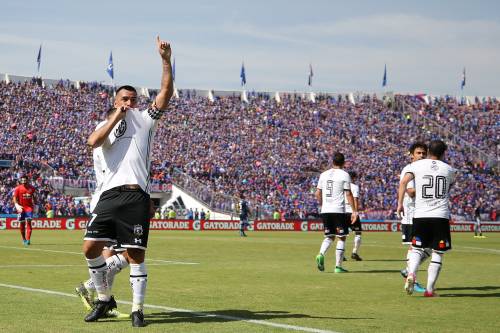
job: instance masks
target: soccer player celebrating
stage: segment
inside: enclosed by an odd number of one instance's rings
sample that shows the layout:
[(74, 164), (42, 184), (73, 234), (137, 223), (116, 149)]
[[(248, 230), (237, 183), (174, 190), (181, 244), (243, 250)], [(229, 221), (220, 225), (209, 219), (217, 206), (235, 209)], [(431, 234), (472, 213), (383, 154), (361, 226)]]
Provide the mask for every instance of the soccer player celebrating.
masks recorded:
[[(347, 223), (349, 226), (349, 228), (355, 232), (354, 243), (353, 252), (352, 250), (351, 259), (358, 261), (362, 261), (362, 258), (358, 254), (359, 249), (361, 245), (361, 239), (362, 229), (359, 214), (356, 220), (352, 225), (351, 222), (351, 217), (353, 209), (349, 203), (347, 197), (347, 191), (346, 193), (346, 203), (345, 207)], [(360, 190), (358, 185), (354, 183), (357, 178), (357, 173), (354, 171), (350, 171), (349, 175), (351, 179), (350, 189), (353, 197), (355, 209), (359, 212), (359, 196)]]
[[(403, 201), (404, 214), (401, 219), (402, 244), (409, 245), (406, 258), (407, 263), (405, 269), (401, 270), (401, 274), (406, 280), (408, 273), (408, 263), (412, 248), (411, 245), (413, 234), (412, 230), (413, 226), (413, 218), (415, 206), (415, 183), (412, 179), (407, 185), (407, 186)], [(414, 142), (409, 149), (409, 154), (411, 161), (411, 163), (405, 166), (402, 171), (400, 177), (400, 181), (402, 180), (413, 162), (423, 159), (427, 156), (427, 144), (420, 142)], [(431, 255), (431, 249), (424, 249), (422, 255), (421, 264)], [(415, 283), (414, 291), (425, 293), (425, 289), (416, 282)]]
[(147, 271), (145, 263), (145, 256), (149, 232), (150, 200), (150, 166), (152, 145), (158, 122), (165, 111), (173, 93), (173, 88), (170, 44), (157, 38), (157, 47), (162, 60), (163, 71), (160, 90), (151, 106), (143, 111), (137, 109), (137, 91), (131, 86), (122, 86), (117, 90), (113, 106), (117, 109), (103, 125), (99, 127), (89, 136), (87, 143), (94, 148), (102, 146), (102, 151), (108, 172), (104, 175), (100, 197), (89, 221), (84, 239), (83, 250), (89, 269), (90, 274), (98, 295), (98, 300), (90, 313), (85, 317), (85, 321), (92, 322), (104, 317), (109, 309), (113, 306), (107, 277), (107, 267), (102, 251), (107, 242), (116, 240), (123, 247), (127, 249), (130, 266), (130, 281), (133, 292), (133, 297), (131, 318), (133, 327), (145, 327), (143, 310), (147, 281)]
[(449, 221), (450, 214), (449, 205), (449, 191), (455, 179), (456, 170), (446, 163), (442, 161), (447, 147), (442, 140), (432, 140), (429, 145), (429, 158), (416, 161), (410, 165), (400, 183), (398, 194), (398, 203), (397, 212), (399, 216), (404, 210), (403, 202), (407, 186), (411, 180), (415, 180), (415, 207), (413, 223), (413, 230), (412, 249), (409, 260), (408, 269), (408, 275), (405, 285), (405, 289), (410, 296), (414, 290), (416, 276), (425, 248), (432, 248), (432, 255), (428, 270), (428, 278), (426, 290), (423, 296), (428, 297), (438, 296), (435, 292), (435, 285), (442, 267), (443, 254), (451, 248), (451, 239)]
[(32, 227), (31, 222), (33, 216), (33, 212), (35, 204), (35, 200), (34, 196), (35, 192), (35, 188), (29, 184), (27, 175), (23, 175), (20, 179), (20, 184), (14, 189), (13, 200), (16, 209), (18, 213), (18, 221), (20, 224), (20, 230), (24, 245), (29, 246), (31, 242)]
[[(106, 261), (107, 269), (107, 278), (109, 288), (111, 291), (115, 275), (120, 272), (129, 265), (128, 256), (125, 249), (113, 242), (109, 242), (103, 249), (102, 254)], [(102, 147), (98, 147), (93, 150), (94, 171), (96, 178), (96, 189), (93, 195), (90, 204), (90, 211), (93, 212), (99, 199), (104, 178), (108, 171), (102, 151)], [(94, 300), (96, 289), (94, 284), (91, 278), (75, 287), (77, 293), (87, 310), (91, 310), (94, 304)], [(117, 317), (121, 318), (128, 317), (128, 315), (123, 315), (115, 309), (117, 304), (111, 296), (112, 304), (105, 317)], [(103, 126), (110, 116), (116, 109), (111, 107), (107, 113), (106, 121), (101, 122), (97, 127)]]
[(345, 198), (352, 207), (351, 219), (350, 223), (354, 224), (358, 217), (357, 207), (354, 203), (354, 199), (351, 190), (351, 180), (349, 174), (343, 170), (345, 159), (343, 153), (335, 153), (333, 157), (333, 167), (320, 175), (315, 195), (318, 202), (321, 207), (321, 216), (324, 226), (324, 239), (320, 248), (320, 252), (316, 257), (317, 266), (320, 271), (324, 271), (324, 256), (336, 237), (338, 238), (336, 250), (336, 262), (335, 273), (344, 273), (348, 271), (342, 267), (344, 255), (345, 245), (345, 239), (349, 232), (349, 225), (346, 221), (345, 214)]

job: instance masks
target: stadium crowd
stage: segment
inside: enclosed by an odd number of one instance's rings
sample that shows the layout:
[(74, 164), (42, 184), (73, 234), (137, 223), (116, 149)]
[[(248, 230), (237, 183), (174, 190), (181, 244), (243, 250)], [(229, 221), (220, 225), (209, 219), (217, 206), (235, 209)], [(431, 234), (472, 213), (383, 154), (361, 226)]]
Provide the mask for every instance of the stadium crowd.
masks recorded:
[[(212, 102), (205, 98), (185, 95), (172, 101), (168, 115), (161, 120), (153, 151), (152, 178), (159, 183), (171, 183), (175, 170), (180, 170), (209, 187), (215, 194), (236, 196), (243, 191), (250, 202), (262, 212), (280, 211), (284, 217), (304, 217), (317, 215), (317, 205), (313, 195), (319, 172), (328, 167), (333, 151), (343, 151), (348, 162), (345, 169), (358, 171), (361, 190), (361, 209), (366, 217), (393, 218), (396, 205), (396, 189), (400, 171), (408, 161), (406, 149), (415, 139), (428, 140), (435, 137), (418, 115), (423, 115), (438, 122), (474, 145), (492, 155), (497, 157), (499, 109), (500, 104), (497, 100), (480, 101), (468, 107), (444, 98), (429, 104), (410, 96), (400, 96), (388, 103), (373, 96), (364, 96), (354, 105), (343, 97), (320, 97), (313, 103), (293, 95), (282, 96), (281, 104), (264, 95), (250, 94), (249, 103), (241, 103), (239, 96), (218, 98)], [(91, 152), (84, 142), (111, 104), (111, 93), (107, 87), (94, 83), (81, 84), (78, 89), (63, 81), (55, 87), (42, 87), (39, 81), (21, 83), (0, 83), (0, 155), (16, 156), (14, 164), (10, 169), (0, 169), (0, 213), (12, 212), (11, 192), (20, 174), (30, 174), (39, 191), (42, 210), (53, 209), (55, 215), (84, 214), (82, 204), (52, 188), (45, 170), (50, 170), (51, 175), (71, 179), (87, 180), (93, 177)], [(452, 191), (452, 213), (471, 219), (476, 205), (481, 200), (484, 213), (496, 219), (498, 178), (490, 165), (472, 155), (468, 148), (451, 139), (447, 161), (460, 170), (458, 179)], [(146, 97), (140, 97), (142, 107), (150, 102)]]

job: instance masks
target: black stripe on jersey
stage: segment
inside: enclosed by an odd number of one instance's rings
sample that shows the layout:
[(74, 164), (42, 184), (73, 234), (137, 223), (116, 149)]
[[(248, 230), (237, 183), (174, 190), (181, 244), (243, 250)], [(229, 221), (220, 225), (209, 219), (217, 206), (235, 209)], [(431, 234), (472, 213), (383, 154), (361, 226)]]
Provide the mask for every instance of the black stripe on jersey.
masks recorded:
[(159, 120), (162, 116), (165, 111), (166, 110), (160, 110), (155, 107), (149, 107), (147, 111), (149, 116), (154, 120)]
[(99, 266), (89, 266), (89, 269), (97, 269), (107, 266), (105, 262), (104, 264), (103, 264)]
[(441, 262), (431, 261), (431, 263), (438, 264), (438, 265), (442, 265), (442, 263)]
[(147, 277), (147, 274), (143, 275), (130, 275), (130, 278), (134, 278)]

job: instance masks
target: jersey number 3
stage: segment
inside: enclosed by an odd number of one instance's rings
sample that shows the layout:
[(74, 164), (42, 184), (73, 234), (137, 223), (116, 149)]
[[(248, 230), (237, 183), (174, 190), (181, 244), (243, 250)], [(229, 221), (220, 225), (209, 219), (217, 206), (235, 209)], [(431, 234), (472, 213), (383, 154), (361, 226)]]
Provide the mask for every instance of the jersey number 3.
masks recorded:
[(434, 198), (439, 199), (445, 198), (448, 190), (447, 187), (447, 179), (443, 176), (438, 176), (426, 175), (422, 177), (428, 182), (422, 185), (422, 198), (426, 199), (430, 199)]

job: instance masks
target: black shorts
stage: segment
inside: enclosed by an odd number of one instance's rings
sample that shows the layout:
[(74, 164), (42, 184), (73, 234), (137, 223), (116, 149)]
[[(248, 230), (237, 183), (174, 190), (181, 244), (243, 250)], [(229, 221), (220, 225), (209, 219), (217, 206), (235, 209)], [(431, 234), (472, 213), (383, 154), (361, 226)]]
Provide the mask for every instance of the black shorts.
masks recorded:
[(345, 215), (344, 213), (325, 213), (320, 215), (323, 221), (324, 227), (324, 236), (347, 236), (349, 233), (348, 224), (347, 226)]
[(356, 232), (361, 232), (362, 230), (361, 222), (360, 219), (359, 214), (354, 224), (351, 224), (351, 218), (352, 214), (351, 213), (347, 213), (345, 214), (346, 218), (346, 223), (349, 229)]
[(448, 219), (440, 218), (413, 218), (413, 231), (412, 246), (418, 248), (431, 248), (436, 251), (440, 252), (444, 252), (452, 248), (451, 243), (450, 227)]
[(124, 248), (135, 248), (146, 249), (148, 240), (149, 228), (150, 196), (145, 192), (140, 189), (119, 189), (115, 188), (103, 192), (92, 214), (92, 218), (88, 223), (84, 240), (92, 240), (117, 242)]
[(413, 234), (413, 225), (411, 224), (401, 224), (402, 240), (402, 244), (406, 244), (408, 245), (412, 244)]

